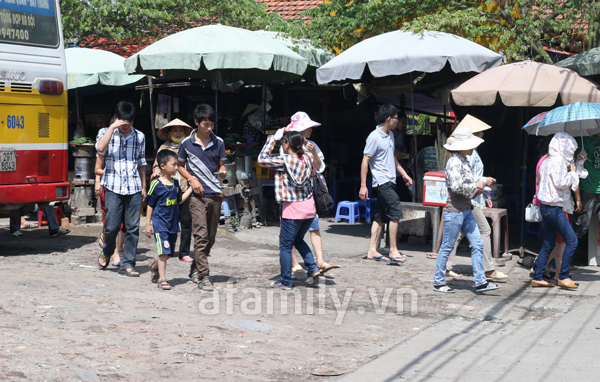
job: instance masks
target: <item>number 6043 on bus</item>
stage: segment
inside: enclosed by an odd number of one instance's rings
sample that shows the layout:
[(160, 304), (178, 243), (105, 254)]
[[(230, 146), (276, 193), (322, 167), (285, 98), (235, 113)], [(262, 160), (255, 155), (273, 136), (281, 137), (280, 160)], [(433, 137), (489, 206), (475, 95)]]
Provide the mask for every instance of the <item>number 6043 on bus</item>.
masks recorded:
[(12, 115), (7, 115), (6, 122), (8, 128), (11, 129), (24, 129), (24, 116)]

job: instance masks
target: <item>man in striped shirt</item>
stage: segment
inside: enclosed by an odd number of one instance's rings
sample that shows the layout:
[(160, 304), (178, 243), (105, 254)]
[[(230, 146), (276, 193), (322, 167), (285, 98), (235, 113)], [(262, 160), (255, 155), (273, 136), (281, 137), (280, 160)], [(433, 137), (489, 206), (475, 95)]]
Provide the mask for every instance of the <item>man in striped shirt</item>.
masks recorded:
[(179, 163), (179, 171), (182, 177), (186, 179), (193, 191), (190, 201), (190, 212), (192, 216), (192, 229), (194, 241), (195, 262), (191, 264), (190, 277), (202, 290), (213, 291), (213, 285), (209, 277), (210, 275), (208, 257), (216, 239), (217, 228), (219, 223), (223, 195), (218, 177), (225, 178), (227, 174), (224, 162), (227, 159), (223, 140), (213, 133), (216, 119), (215, 111), (207, 104), (199, 104), (194, 111), (194, 117), (197, 128), (186, 138), (180, 143), (178, 155)]
[(116, 105), (114, 122), (108, 127), (102, 129), (98, 132), (96, 146), (99, 155), (105, 156), (106, 168), (101, 180), (101, 185), (105, 190), (105, 198), (106, 218), (104, 227), (105, 243), (101, 254), (98, 259), (98, 264), (101, 269), (106, 268), (115, 249), (117, 236), (122, 219), (126, 232), (124, 250), (124, 257), (121, 262), (119, 274), (131, 277), (139, 277), (139, 273), (135, 271), (135, 260), (139, 238), (139, 225), (141, 205), (146, 195), (146, 178), (145, 137), (143, 133), (132, 127), (136, 111), (134, 106), (130, 102), (122, 101)]

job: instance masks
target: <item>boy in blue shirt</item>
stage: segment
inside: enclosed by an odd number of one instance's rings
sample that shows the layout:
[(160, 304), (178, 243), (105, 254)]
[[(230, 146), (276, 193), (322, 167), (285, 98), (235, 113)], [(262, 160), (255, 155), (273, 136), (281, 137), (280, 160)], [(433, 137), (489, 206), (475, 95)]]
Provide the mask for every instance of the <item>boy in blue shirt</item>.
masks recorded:
[(179, 228), (179, 218), (178, 205), (188, 199), (192, 191), (191, 187), (182, 195), (179, 183), (174, 177), (178, 172), (178, 158), (176, 153), (170, 150), (164, 150), (157, 153), (157, 161), (161, 171), (160, 177), (152, 181), (145, 202), (147, 206), (145, 234), (150, 238), (154, 231), (154, 236), (158, 253), (158, 260), (153, 261), (150, 267), (152, 283), (158, 283), (158, 288), (170, 291), (171, 287), (166, 278), (166, 262), (170, 256), (175, 256), (175, 245)]

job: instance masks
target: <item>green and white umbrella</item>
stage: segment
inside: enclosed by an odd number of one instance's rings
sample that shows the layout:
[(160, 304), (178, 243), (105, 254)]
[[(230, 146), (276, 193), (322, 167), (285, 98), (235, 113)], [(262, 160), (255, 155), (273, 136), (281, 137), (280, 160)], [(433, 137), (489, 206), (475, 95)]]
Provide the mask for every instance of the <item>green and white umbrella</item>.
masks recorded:
[(65, 50), (67, 70), (67, 89), (71, 90), (95, 85), (118, 86), (127, 85), (138, 81), (145, 76), (139, 75), (128, 75), (125, 71), (124, 64), (125, 58), (111, 52), (94, 49), (82, 48), (70, 48)]
[(585, 77), (596, 76), (600, 75), (600, 48), (594, 48), (589, 50), (568, 58), (557, 63), (554, 65), (561, 67), (570, 69), (576, 71), (580, 75)]
[(307, 60), (282, 44), (270, 38), (266, 38), (248, 30), (220, 25), (210, 25), (185, 30), (159, 40), (126, 60), (125, 65), (126, 72), (132, 74), (148, 74), (158, 77), (162, 73), (165, 79), (199, 78), (210, 81), (219, 73), (222, 83), (228, 83), (240, 80), (247, 84), (262, 85), (272, 85), (299, 80), (307, 69)]

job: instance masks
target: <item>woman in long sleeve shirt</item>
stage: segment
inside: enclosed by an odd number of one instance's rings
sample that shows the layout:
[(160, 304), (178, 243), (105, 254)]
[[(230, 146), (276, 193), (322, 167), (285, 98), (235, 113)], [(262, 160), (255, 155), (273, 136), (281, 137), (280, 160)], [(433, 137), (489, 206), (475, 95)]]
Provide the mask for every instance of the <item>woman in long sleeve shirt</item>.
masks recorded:
[(442, 242), (437, 258), (433, 290), (444, 293), (454, 293), (454, 290), (445, 284), (446, 265), (448, 257), (452, 251), (460, 231), (464, 233), (471, 245), (472, 251), (472, 261), (476, 292), (481, 292), (498, 289), (498, 285), (486, 281), (485, 272), (483, 266), (483, 244), (477, 224), (472, 212), (473, 206), (471, 200), (482, 191), (484, 183), (475, 179), (466, 157), (472, 154), (473, 150), (482, 143), (483, 139), (474, 136), (468, 126), (463, 126), (458, 128), (448, 140), (444, 147), (453, 154), (446, 166), (446, 185), (448, 189), (448, 195), (447, 204), (443, 211), (444, 221), (444, 226)]
[(574, 138), (564, 132), (558, 132), (549, 144), (549, 156), (542, 164), (539, 171), (539, 187), (537, 193), (537, 198), (541, 203), (540, 209), (542, 214), (543, 244), (535, 265), (535, 272), (531, 283), (532, 287), (553, 287), (554, 284), (541, 280), (548, 257), (556, 245), (557, 234), (562, 235), (566, 245), (563, 254), (561, 268), (557, 286), (570, 289), (574, 289), (579, 286), (569, 278), (569, 269), (578, 241), (574, 231), (564, 213), (573, 213), (573, 203), (571, 197), (571, 190), (577, 190), (579, 183), (579, 176), (573, 161), (574, 153), (578, 146)]

